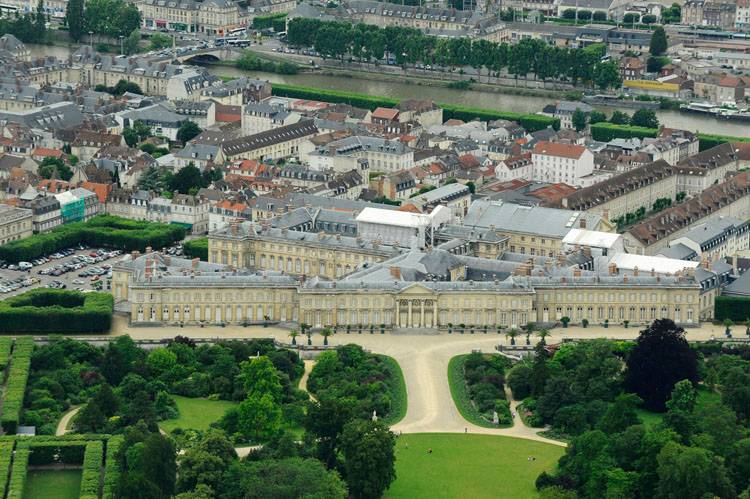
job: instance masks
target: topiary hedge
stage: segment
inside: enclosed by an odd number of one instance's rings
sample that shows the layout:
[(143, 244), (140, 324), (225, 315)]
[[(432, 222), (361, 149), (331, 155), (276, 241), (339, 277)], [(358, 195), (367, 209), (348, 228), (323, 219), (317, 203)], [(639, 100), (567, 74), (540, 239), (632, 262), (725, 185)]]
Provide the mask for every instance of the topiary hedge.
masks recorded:
[(7, 442), (0, 442), (0, 477), (3, 477), (0, 480), (0, 497), (5, 497), (7, 486), (7, 481), (6, 479), (10, 470), (14, 444), (11, 440)]
[(9, 372), (3, 399), (2, 415), (0, 418), (0, 423), (6, 433), (15, 433), (17, 428), (23, 403), (24, 396), (29, 373), (32, 352), (34, 347), (33, 338), (27, 337), (16, 339), (12, 357)]
[(591, 135), (593, 139), (602, 142), (608, 142), (617, 138), (645, 138), (643, 137), (656, 138), (659, 129), (625, 125), (620, 125), (604, 122), (599, 122), (590, 126)]
[(6, 337), (2, 337), (0, 340), (0, 370), (4, 370), (5, 367), (10, 359), (10, 355), (12, 344), (12, 338)]
[(30, 452), (28, 446), (22, 444), (24, 443), (19, 441), (14, 455), (12, 469), (8, 487), (7, 499), (22, 499), (26, 481), (29, 456)]
[(79, 498), (82, 499), (99, 499), (101, 469), (103, 456), (103, 445), (101, 441), (90, 441), (85, 448), (85, 454), (83, 458), (83, 466)]
[(750, 297), (732, 296), (717, 296), (715, 300), (715, 311), (714, 316), (716, 321), (722, 321), (729, 319), (735, 322), (743, 322), (750, 318)]
[(123, 435), (119, 435), (111, 437), (107, 441), (106, 448), (105, 471), (102, 499), (114, 499), (117, 485), (119, 480), (120, 470), (118, 455), (124, 440)]
[(208, 237), (202, 237), (190, 241), (186, 241), (183, 245), (183, 250), (186, 257), (194, 258), (198, 258), (203, 261), (208, 261)]
[(63, 441), (57, 439), (49, 441), (47, 440), (41, 441), (33, 440), (30, 444), (30, 448), (29, 465), (47, 465), (56, 464), (81, 465), (84, 461), (85, 441)]
[[(358, 93), (283, 84), (273, 84), (272, 93), (279, 96), (338, 103), (345, 103), (357, 107), (373, 110), (378, 107), (395, 107), (400, 102), (396, 99), (379, 96), (373, 96)], [(449, 104), (436, 104), (444, 110), (443, 115), (444, 120), (453, 119), (468, 121), (476, 119), (487, 121), (501, 119), (517, 122), (529, 132), (537, 131), (549, 127), (559, 130), (560, 126), (560, 119), (540, 115), (509, 112), (487, 109), (474, 108)]]
[(80, 244), (105, 247), (129, 251), (137, 250), (143, 252), (147, 246), (158, 249), (184, 239), (186, 233), (184, 227), (178, 225), (125, 219), (109, 215), (99, 215), (86, 222), (77, 222), (58, 227), (49, 232), (38, 234), (0, 246), (0, 258), (9, 262), (27, 261), (66, 248)]
[(72, 291), (38, 288), (0, 302), (0, 333), (37, 333), (41, 332), (82, 333), (92, 333), (105, 332), (110, 329), (114, 305), (113, 297), (107, 293), (84, 293)]
[(698, 134), (699, 142), (699, 150), (703, 151), (724, 143), (733, 142), (750, 142), (750, 138), (744, 137), (738, 137), (718, 135), (704, 134)]

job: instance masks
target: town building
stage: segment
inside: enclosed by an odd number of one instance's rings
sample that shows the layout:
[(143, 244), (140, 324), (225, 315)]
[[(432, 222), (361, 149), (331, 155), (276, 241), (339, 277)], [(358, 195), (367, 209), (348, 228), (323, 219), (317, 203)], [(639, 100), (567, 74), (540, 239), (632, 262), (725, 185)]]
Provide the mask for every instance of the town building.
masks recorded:
[(535, 144), (532, 155), (533, 171), (533, 179), (553, 183), (565, 183), (569, 185), (578, 186), (582, 185), (582, 177), (589, 175), (594, 171), (594, 156), (586, 147), (579, 145), (550, 142), (541, 141)]
[(31, 236), (33, 232), (32, 214), (32, 210), (0, 204), (0, 244), (4, 244)]

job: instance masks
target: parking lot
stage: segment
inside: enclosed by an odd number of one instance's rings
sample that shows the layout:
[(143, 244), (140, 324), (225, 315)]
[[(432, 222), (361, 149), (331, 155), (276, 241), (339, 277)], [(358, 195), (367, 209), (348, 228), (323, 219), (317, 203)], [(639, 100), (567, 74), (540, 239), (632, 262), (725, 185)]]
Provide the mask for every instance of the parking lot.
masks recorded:
[(121, 252), (117, 250), (113, 251), (94, 248), (84, 248), (78, 247), (51, 254), (44, 258), (37, 259), (29, 263), (33, 265), (29, 270), (23, 270), (17, 265), (8, 265), (0, 262), (0, 297), (4, 298), (25, 292), (30, 289), (41, 287), (84, 291), (91, 290), (108, 290), (112, 266)]

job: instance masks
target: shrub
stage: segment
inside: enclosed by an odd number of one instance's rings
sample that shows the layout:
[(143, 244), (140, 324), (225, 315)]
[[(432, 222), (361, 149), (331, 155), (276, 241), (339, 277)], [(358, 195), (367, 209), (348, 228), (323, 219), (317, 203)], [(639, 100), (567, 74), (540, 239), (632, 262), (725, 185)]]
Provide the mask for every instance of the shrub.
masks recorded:
[(10, 358), (10, 354), (12, 345), (12, 339), (8, 337), (2, 337), (0, 340), (0, 367), (4, 368), (7, 364)]
[(498, 355), (489, 355), (477, 353), (452, 357), (448, 367), (449, 384), (452, 396), (462, 416), (469, 421), (475, 424), (486, 427), (496, 427), (493, 423), (493, 412), (497, 411), (499, 424), (507, 424), (512, 422), (509, 405), (505, 399), (504, 386), (504, 373), (509, 364), (508, 360)]
[(80, 244), (85, 244), (119, 249), (125, 251), (137, 250), (143, 252), (147, 246), (158, 249), (185, 238), (185, 230), (182, 226), (153, 222), (130, 220), (108, 215), (100, 215), (85, 222), (77, 222), (58, 227), (49, 232), (35, 235), (0, 246), (0, 258), (9, 262), (16, 262), (28, 260), (66, 248)]
[(15, 433), (19, 420), (29, 373), (31, 359), (31, 355), (34, 346), (33, 338), (20, 338), (16, 340), (12, 356), (8, 377), (4, 394), (2, 413), (0, 420), (1, 425), (6, 433)]
[(110, 328), (114, 305), (113, 297), (107, 293), (83, 293), (72, 291), (38, 288), (0, 302), (0, 332), (12, 333), (67, 332), (83, 333), (88, 332), (107, 332)]
[(602, 142), (608, 142), (616, 138), (645, 138), (643, 137), (655, 138), (659, 129), (655, 129), (625, 125), (617, 125), (609, 123), (601, 122), (590, 126), (591, 134), (593, 139)]
[(29, 465), (47, 465), (59, 463), (73, 465), (81, 465), (84, 461), (85, 442), (77, 441), (43, 440), (41, 441), (35, 439), (30, 445)]
[(184, 253), (186, 257), (194, 258), (198, 258), (203, 261), (208, 261), (208, 237), (203, 237), (189, 241), (186, 241), (183, 245)]
[(750, 142), (750, 138), (744, 137), (738, 137), (717, 135), (703, 134), (698, 134), (699, 142), (699, 150), (703, 151), (724, 143), (731, 142)]
[(103, 454), (103, 445), (101, 441), (91, 441), (85, 447), (85, 454), (83, 460), (83, 466), (80, 489), (79, 499), (98, 499), (99, 495), (101, 469)]

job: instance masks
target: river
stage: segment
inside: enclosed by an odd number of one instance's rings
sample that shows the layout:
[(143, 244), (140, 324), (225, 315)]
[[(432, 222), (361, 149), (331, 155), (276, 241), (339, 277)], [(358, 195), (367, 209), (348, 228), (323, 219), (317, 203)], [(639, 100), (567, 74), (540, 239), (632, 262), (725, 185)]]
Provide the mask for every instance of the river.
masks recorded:
[[(312, 73), (302, 73), (295, 75), (283, 75), (260, 72), (249, 72), (226, 66), (208, 66), (209, 71), (220, 76), (249, 76), (269, 81), (273, 83), (283, 83), (313, 87), (356, 92), (399, 99), (427, 99), (437, 102), (456, 104), (486, 109), (495, 109), (516, 112), (538, 112), (546, 105), (552, 103), (554, 99), (546, 97), (524, 96), (468, 90), (451, 89), (443, 87), (420, 86), (414, 84), (327, 75)], [(658, 110), (657, 115), (661, 123), (669, 127), (684, 129), (695, 132), (750, 137), (750, 125), (744, 123), (719, 121), (711, 117), (692, 114), (687, 114), (672, 110)], [(32, 56), (50, 55), (66, 59), (71, 51), (68, 47), (36, 45), (28, 44)], [(600, 108), (609, 114), (614, 109)], [(622, 109), (631, 114), (633, 109)]]

